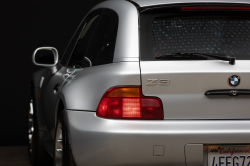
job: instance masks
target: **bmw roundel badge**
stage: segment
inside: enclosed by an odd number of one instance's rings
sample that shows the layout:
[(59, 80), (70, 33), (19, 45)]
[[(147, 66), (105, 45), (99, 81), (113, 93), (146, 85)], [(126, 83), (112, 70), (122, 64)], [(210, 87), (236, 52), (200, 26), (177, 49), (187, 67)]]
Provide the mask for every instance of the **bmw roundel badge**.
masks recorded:
[(228, 84), (233, 87), (235, 87), (239, 85), (240, 83), (240, 77), (237, 75), (233, 75), (229, 77), (228, 80)]

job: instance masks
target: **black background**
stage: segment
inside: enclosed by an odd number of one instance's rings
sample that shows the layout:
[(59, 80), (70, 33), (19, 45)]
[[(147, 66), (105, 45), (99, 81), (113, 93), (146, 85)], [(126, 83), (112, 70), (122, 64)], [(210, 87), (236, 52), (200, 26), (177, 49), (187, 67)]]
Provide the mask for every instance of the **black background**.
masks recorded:
[(56, 47), (58, 50), (60, 58), (61, 58), (67, 45), (79, 24), (88, 11), (103, 0), (83, 0), (57, 1), (49, 0), (37, 1), (39, 0), (31, 1), (18, 0), (2, 4), (1, 5), (1, 39), (0, 37), (1, 45), (1, 54), (0, 58), (1, 68), (1, 78), (0, 82), (1, 92), (0, 104), (1, 108), (0, 121), (0, 146), (21, 145), (27, 145), (27, 126), (28, 104), (28, 86), (32, 73), (33, 73), (41, 68), (32, 64), (31, 57), (33, 52), (37, 47), (48, 46)]

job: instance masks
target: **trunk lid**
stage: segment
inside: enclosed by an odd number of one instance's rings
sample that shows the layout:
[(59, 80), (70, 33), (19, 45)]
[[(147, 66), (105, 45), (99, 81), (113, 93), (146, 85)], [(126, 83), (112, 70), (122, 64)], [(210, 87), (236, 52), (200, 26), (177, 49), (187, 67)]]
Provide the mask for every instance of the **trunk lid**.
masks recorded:
[[(222, 95), (218, 96), (208, 96), (204, 95), (206, 91), (210, 90), (229, 89), (250, 89), (250, 60), (238, 60), (235, 65), (231, 65), (224, 61), (216, 60), (201, 60), (196, 61), (140, 61), (142, 85), (142, 93), (146, 96), (154, 96), (158, 97), (162, 100), (164, 113), (164, 119), (250, 119), (250, 96), (247, 95), (233, 96)], [(240, 76), (240, 84), (236, 87), (229, 86), (228, 79), (232, 75), (236, 75)], [(170, 81), (169, 85), (159, 85), (159, 79), (169, 79)], [(157, 79), (156, 85), (147, 85), (149, 79)]]

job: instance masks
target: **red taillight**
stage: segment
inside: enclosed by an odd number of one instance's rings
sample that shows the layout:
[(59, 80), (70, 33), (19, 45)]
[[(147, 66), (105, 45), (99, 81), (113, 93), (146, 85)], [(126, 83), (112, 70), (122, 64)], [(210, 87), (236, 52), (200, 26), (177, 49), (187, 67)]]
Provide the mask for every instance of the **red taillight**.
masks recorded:
[(115, 88), (109, 89), (103, 96), (97, 108), (97, 113), (96, 111), (97, 116), (105, 118), (129, 119), (163, 119), (163, 114), (162, 105), (160, 99), (159, 99), (155, 97), (145, 97), (141, 94), (141, 90), (140, 87), (117, 87)]
[(181, 10), (250, 10), (250, 7), (182, 7)]

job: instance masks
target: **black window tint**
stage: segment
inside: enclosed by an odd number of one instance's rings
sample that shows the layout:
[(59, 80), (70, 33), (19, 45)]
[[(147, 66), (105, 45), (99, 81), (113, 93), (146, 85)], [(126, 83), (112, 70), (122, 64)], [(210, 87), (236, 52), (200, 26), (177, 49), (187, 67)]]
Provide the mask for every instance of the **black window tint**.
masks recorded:
[[(99, 20), (101, 15), (101, 11), (97, 12), (95, 12), (88, 16), (83, 23), (83, 26), (81, 30), (80, 34), (76, 43), (72, 54), (68, 63), (68, 66), (73, 67), (81, 67), (82, 65), (83, 59), (85, 55), (86, 51), (86, 50), (91, 39), (93, 33)], [(88, 63), (87, 65), (89, 65)]]
[(76, 31), (74, 35), (71, 39), (70, 42), (67, 47), (65, 51), (61, 61), (60, 62), (61, 65), (67, 65), (68, 60), (74, 48), (76, 42), (81, 32), (84, 25), (85, 25), (85, 20), (84, 22), (80, 24), (80, 25)]
[(113, 62), (114, 52), (116, 40), (118, 25), (118, 16), (114, 11), (107, 9), (105, 9), (103, 13), (96, 29), (93, 35), (90, 43), (88, 47), (87, 52), (85, 56), (89, 58), (91, 61), (93, 66), (111, 63)]
[[(140, 57), (142, 61), (183, 60), (179, 56), (173, 57), (169, 56), (168, 58), (161, 59), (155, 58), (159, 56), (169, 55), (177, 53), (191, 53), (214, 54), (225, 54), (236, 58), (242, 60), (250, 59), (250, 16), (249, 12), (229, 11), (219, 12), (204, 11), (180, 12), (173, 10), (167, 10), (165, 9), (158, 12), (156, 11), (148, 13), (146, 12), (140, 14), (140, 49), (141, 55)], [(214, 58), (209, 58), (207, 59), (211, 60)]]

